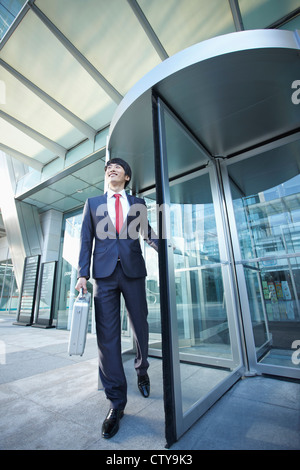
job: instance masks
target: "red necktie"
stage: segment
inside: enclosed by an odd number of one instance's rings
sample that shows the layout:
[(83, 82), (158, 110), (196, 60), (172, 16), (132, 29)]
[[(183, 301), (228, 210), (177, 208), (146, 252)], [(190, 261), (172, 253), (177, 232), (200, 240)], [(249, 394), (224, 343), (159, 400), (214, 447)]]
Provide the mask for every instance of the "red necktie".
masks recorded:
[(122, 205), (120, 199), (121, 195), (119, 194), (114, 194), (114, 196), (116, 199), (115, 203), (116, 221), (116, 229), (119, 234), (123, 224), (123, 216)]

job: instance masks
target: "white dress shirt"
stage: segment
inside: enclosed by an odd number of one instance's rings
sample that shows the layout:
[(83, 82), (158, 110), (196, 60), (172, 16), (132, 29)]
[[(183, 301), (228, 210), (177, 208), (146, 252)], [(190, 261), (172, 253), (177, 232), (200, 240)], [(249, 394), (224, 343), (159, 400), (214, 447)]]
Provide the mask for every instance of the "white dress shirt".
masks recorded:
[[(114, 225), (115, 226), (116, 226), (116, 222), (115, 205), (116, 199), (114, 196), (115, 192), (110, 189), (108, 189), (107, 194), (107, 205), (109, 217), (110, 217)], [(129, 205), (125, 190), (123, 189), (119, 194), (121, 195), (120, 199), (122, 207), (123, 215), (123, 224), (127, 216), (129, 209)]]

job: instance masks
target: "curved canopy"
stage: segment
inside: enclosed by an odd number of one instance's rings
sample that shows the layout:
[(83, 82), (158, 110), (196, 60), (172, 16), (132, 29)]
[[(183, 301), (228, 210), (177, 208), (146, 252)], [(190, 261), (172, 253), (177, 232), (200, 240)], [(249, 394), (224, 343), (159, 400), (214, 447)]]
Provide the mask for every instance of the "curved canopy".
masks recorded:
[[(5, 0), (0, 3), (0, 150), (22, 162), (26, 171), (28, 166), (35, 169), (25, 185), (21, 182), (22, 193), (17, 192), (18, 198), (32, 204), (38, 204), (24, 191), (37, 192), (39, 212), (51, 208), (62, 210), (78, 206), (78, 201), (69, 198), (67, 205), (62, 201), (57, 204), (53, 202), (74, 194), (74, 181), (65, 180), (64, 193), (55, 191), (50, 199), (39, 191), (49, 178), (63, 176), (71, 163), (82, 161), (105, 143), (106, 132), (116, 110), (118, 115), (136, 83), (145, 84), (143, 77), (151, 70), (166, 70), (166, 88), (170, 85), (171, 63), (177, 67), (179, 58), (185, 59), (187, 48), (200, 43), (206, 49), (207, 59), (211, 56), (211, 48), (223, 42), (224, 34), (245, 29), (257, 35), (257, 28), (271, 28), (271, 33), (279, 33), (299, 27), (300, 11), (299, 0), (223, 0), (85, 0)], [(211, 127), (213, 116), (219, 115), (219, 109), (211, 110), (211, 115), (199, 117), (199, 125), (208, 140), (216, 140), (216, 151), (236, 150), (230, 147), (232, 136), (228, 134), (224, 142), (216, 133), (218, 123)], [(204, 110), (216, 78), (213, 66), (208, 73), (213, 75), (211, 84), (205, 97), (207, 82), (212, 78), (204, 75), (201, 84)], [(246, 103), (247, 89), (252, 77), (244, 72), (243, 101), (235, 95), (236, 107)], [(223, 107), (224, 89), (220, 78), (218, 88), (218, 105)], [(83, 164), (80, 173), (85, 182), (89, 177), (90, 169), (85, 173)], [(243, 72), (237, 59), (234, 65), (238, 74)], [(142, 122), (135, 125), (143, 130), (148, 127)], [(179, 51), (183, 51), (174, 62), (170, 61)], [(205, 40), (222, 38), (216, 43)], [(163, 90), (167, 100), (170, 90)], [(102, 173), (97, 182), (102, 187)], [(219, 62), (215, 62), (216, 74), (219, 69)], [(163, 88), (162, 75), (158, 80)], [(225, 120), (226, 116), (220, 114), (220, 119)], [(182, 63), (181, 68), (187, 67), (187, 63)], [(145, 152), (149, 149), (145, 140)], [(189, 163), (194, 164), (192, 154)], [(199, 74), (203, 70), (199, 63)], [(237, 51), (240, 44), (235, 44)]]
[[(259, 30), (234, 33), (211, 39), (190, 47), (161, 63), (136, 84), (121, 102), (112, 120), (108, 145), (111, 157), (116, 156), (125, 158), (134, 166), (136, 179), (135, 186), (138, 190), (154, 185), (153, 155), (152, 114), (151, 94), (153, 90), (180, 119), (207, 151), (192, 158), (190, 149), (181, 147), (179, 135), (174, 124), (169, 130), (177, 140), (169, 160), (174, 163), (170, 177), (178, 176), (184, 171), (196, 168), (207, 160), (207, 154), (211, 157), (231, 158), (235, 156), (254, 156), (284, 145), (284, 154), (292, 153), (296, 159), (295, 165), (299, 168), (300, 106), (292, 102), (293, 84), (299, 78), (300, 62), (300, 38), (298, 32), (271, 30)], [(243, 190), (247, 193), (255, 188), (245, 182)], [(253, 184), (260, 187), (258, 180), (254, 179)], [(279, 161), (277, 152), (273, 163)], [(287, 164), (285, 170), (290, 174)]]

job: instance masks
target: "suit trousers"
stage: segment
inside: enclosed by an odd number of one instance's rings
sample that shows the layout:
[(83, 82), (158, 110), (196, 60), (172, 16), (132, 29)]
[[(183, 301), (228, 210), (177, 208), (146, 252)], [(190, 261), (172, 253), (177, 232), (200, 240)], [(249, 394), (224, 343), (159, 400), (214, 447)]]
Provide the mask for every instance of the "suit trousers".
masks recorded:
[(129, 278), (124, 273), (120, 261), (118, 261), (116, 268), (111, 276), (101, 279), (95, 279), (95, 291), (94, 295), (96, 328), (97, 339), (99, 358), (99, 372), (102, 383), (107, 399), (110, 400), (110, 407), (115, 408), (124, 409), (127, 402), (127, 383), (122, 361), (121, 340), (121, 325), (120, 308), (121, 294), (123, 295), (136, 346), (135, 368), (138, 375), (145, 375), (149, 366), (148, 359), (148, 341), (149, 331), (147, 319), (148, 314), (148, 310), (146, 298), (145, 277), (137, 278)]

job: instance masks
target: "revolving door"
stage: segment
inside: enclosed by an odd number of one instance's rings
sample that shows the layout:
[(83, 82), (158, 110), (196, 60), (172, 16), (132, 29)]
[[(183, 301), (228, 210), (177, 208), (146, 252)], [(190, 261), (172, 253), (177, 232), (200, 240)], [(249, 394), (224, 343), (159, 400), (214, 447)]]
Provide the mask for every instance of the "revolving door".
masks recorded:
[(167, 444), (171, 445), (242, 376), (264, 374), (300, 379), (299, 248), (299, 219), (300, 118), (298, 106), (292, 101), (291, 85), (299, 74), (299, 32), (264, 30), (230, 34), (197, 44), (164, 61), (137, 83), (121, 102), (111, 123), (108, 148), (111, 158), (118, 156), (127, 160), (135, 170), (132, 191), (146, 199), (151, 223), (160, 235), (159, 261), (154, 261), (149, 251), (145, 249), (148, 274), (147, 286), (149, 309), (150, 353), (163, 358), (163, 378)]
[[(152, 109), (158, 118), (154, 120), (154, 134), (159, 138), (158, 153), (156, 157), (156, 177), (157, 185), (155, 193), (145, 194), (150, 212), (155, 217), (155, 211), (151, 211), (151, 203), (156, 206), (157, 219), (153, 221), (160, 234), (160, 249), (159, 266), (160, 276), (161, 344), (157, 339), (150, 342), (150, 354), (161, 350), (164, 360), (164, 383), (170, 393), (165, 398), (165, 406), (170, 410), (166, 413), (167, 425), (167, 441), (173, 442), (188, 429), (194, 421), (206, 411), (244, 372), (244, 359), (240, 339), (234, 280), (232, 276), (229, 249), (216, 167), (199, 143), (195, 140), (161, 100), (157, 99)], [(181, 166), (172, 166), (169, 155), (174, 155), (173, 145), (187, 152), (191, 166), (198, 162), (202, 167), (183, 176)], [(187, 160), (181, 155), (182, 166), (187, 164)], [(151, 340), (151, 307), (150, 309), (150, 336)]]

